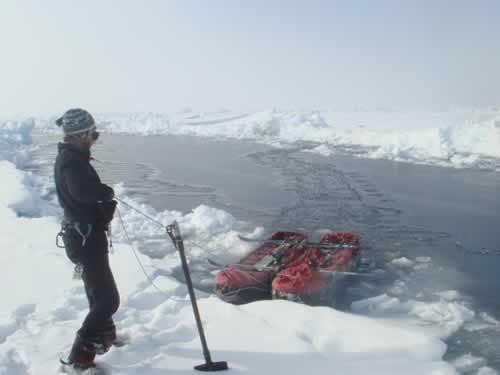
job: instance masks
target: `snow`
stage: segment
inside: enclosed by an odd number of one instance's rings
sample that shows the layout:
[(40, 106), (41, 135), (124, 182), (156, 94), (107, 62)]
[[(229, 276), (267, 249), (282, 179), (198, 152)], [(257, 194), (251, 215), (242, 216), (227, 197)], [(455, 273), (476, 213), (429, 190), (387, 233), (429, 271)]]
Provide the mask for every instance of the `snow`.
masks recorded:
[(333, 154), (333, 149), (327, 145), (326, 144), (322, 144), (318, 146), (311, 149), (308, 149), (303, 152), (316, 153), (324, 156), (328, 156), (327, 157)]
[(478, 319), (472, 322), (467, 323), (464, 328), (465, 330), (470, 332), (483, 331), (490, 331), (488, 332), (500, 331), (500, 321), (498, 321), (493, 317), (487, 313), (481, 312), (478, 317)]
[[(384, 295), (354, 302), (352, 314), (325, 307), (312, 307), (286, 301), (263, 301), (241, 306), (233, 306), (198, 290), (200, 309), (213, 360), (226, 360), (233, 371), (264, 374), (286, 373), (291, 374), (329, 374), (335, 372), (346, 374), (453, 374), (474, 362), (481, 374), (496, 373), (483, 362), (465, 358), (452, 364), (444, 361), (445, 339), (475, 319), (475, 312), (458, 300), (441, 299), (434, 302), (406, 300)], [(59, 220), (53, 209), (53, 204), (42, 197), (36, 177), (22, 168), (29, 163), (30, 132), (33, 126), (26, 122), (12, 122), (2, 128), (2, 142), (8, 146), (1, 149), (0, 223), (4, 235), (0, 237), (0, 261), (6, 266), (0, 276), (0, 282), (4, 287), (0, 308), (0, 375), (26, 374), (31, 375), (56, 373), (60, 354), (67, 351), (86, 312), (87, 302), (81, 283), (71, 279), (73, 266), (55, 245), (55, 235), (59, 229)], [(131, 340), (125, 347), (113, 349), (101, 359), (116, 374), (194, 373), (192, 366), (202, 363), (202, 353), (185, 285), (174, 277), (179, 268), (179, 259), (163, 230), (123, 203), (119, 207), (120, 217), (113, 222), (115, 250), (111, 262), (121, 295), (121, 306), (115, 318), (121, 334)], [(250, 233), (242, 232), (247, 225), (225, 211), (201, 205), (188, 214), (172, 211), (158, 212), (145, 203), (128, 197), (125, 185), (116, 185), (116, 192), (126, 203), (138, 208), (164, 225), (177, 220), (185, 236), (189, 259), (196, 266), (196, 259), (216, 258), (224, 260), (237, 257), (247, 251), (249, 245), (238, 240), (237, 234), (260, 236), (264, 229), (255, 227)], [(297, 126), (324, 132), (327, 126), (318, 114), (312, 117), (296, 115), (278, 120), (277, 132), (288, 119)], [(142, 272), (127, 241), (127, 235), (140, 251), (137, 255), (156, 287), (152, 286)], [(157, 124), (152, 119), (148, 129), (156, 129)], [(203, 116), (192, 121), (209, 121)], [(236, 124), (240, 119), (226, 122)]]
[(484, 367), (479, 368), (476, 374), (477, 375), (498, 375), (498, 372), (492, 368), (487, 366), (482, 366)]
[(391, 261), (391, 264), (401, 268), (412, 268), (414, 264), (415, 263), (411, 260), (405, 257), (399, 257), (401, 258), (397, 258)]
[(456, 301), (450, 302), (443, 299), (435, 302), (427, 302), (416, 300), (401, 300), (397, 297), (390, 296), (385, 294), (354, 302), (351, 309), (356, 312), (378, 317), (382, 316), (386, 317), (390, 316), (399, 318), (406, 317), (408, 323), (423, 327), (432, 328), (429, 332), (437, 337), (444, 339), (455, 333), (464, 326), (465, 323), (472, 321), (475, 317), (475, 312), (460, 301)]
[(21, 147), (24, 146), (28, 146), (32, 143), (31, 132), (35, 124), (32, 118), (28, 118), (23, 121), (6, 121), (4, 122), (0, 121), (0, 160), (6, 160), (14, 163), (19, 166), (23, 166), (29, 159), (29, 151), (27, 147)]
[(446, 291), (438, 292), (437, 295), (447, 301), (451, 301), (456, 300), (460, 297), (460, 295), (457, 291), (453, 290), (448, 290)]
[(474, 356), (469, 353), (467, 354), (462, 356), (453, 361), (453, 364), (457, 370), (462, 371), (460, 372), (472, 371), (484, 365), (484, 359), (477, 357)]
[[(211, 113), (186, 112), (167, 114), (148, 113), (136, 114), (96, 114), (100, 128), (108, 132), (149, 135), (163, 134), (192, 135), (202, 137), (245, 139), (281, 147), (297, 146), (306, 151), (328, 156), (335, 155), (337, 149), (360, 157), (462, 168), (485, 168), (500, 171), (500, 110), (496, 109), (467, 109), (438, 112), (413, 112), (367, 111), (341, 112), (328, 110), (318, 111), (285, 111), (271, 110), (252, 113), (238, 113), (225, 110)], [(37, 130), (56, 131), (53, 118), (35, 120)]]
[(473, 371), (478, 370), (474, 373), (477, 375), (498, 375), (498, 372), (492, 368), (487, 366), (484, 366), (485, 362), (483, 358), (477, 357), (469, 353), (458, 358), (453, 361), (453, 366), (461, 373), (473, 373)]

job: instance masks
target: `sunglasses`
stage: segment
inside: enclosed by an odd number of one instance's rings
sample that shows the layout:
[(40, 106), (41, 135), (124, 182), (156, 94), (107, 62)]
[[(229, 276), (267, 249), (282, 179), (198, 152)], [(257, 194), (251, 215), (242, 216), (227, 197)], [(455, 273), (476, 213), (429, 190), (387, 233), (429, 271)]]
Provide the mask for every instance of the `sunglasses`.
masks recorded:
[(95, 141), (97, 141), (99, 137), (100, 133), (94, 130), (91, 134), (92, 139)]

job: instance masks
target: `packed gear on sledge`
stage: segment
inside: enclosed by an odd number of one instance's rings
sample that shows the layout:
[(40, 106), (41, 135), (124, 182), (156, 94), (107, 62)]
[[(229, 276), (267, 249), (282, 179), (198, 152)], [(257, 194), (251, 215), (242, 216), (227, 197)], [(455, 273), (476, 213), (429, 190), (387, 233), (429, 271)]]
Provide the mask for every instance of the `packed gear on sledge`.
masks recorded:
[(222, 299), (228, 302), (238, 304), (246, 303), (262, 299), (285, 299), (303, 302), (312, 302), (326, 294), (332, 292), (331, 289), (345, 273), (354, 270), (358, 265), (360, 257), (359, 241), (356, 235), (352, 233), (328, 233), (323, 235), (317, 243), (309, 242), (304, 234), (297, 232), (276, 232), (267, 240), (263, 240), (257, 247), (235, 264), (228, 265), (215, 276), (215, 292)]

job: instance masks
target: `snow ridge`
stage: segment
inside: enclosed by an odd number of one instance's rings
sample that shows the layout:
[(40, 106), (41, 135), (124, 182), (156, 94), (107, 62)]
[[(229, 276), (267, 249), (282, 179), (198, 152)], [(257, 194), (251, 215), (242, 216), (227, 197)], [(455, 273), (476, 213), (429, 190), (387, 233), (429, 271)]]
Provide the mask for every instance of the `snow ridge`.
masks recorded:
[[(147, 113), (133, 114), (97, 114), (99, 127), (109, 132), (116, 133), (151, 135), (192, 135), (202, 137), (241, 139), (265, 143), (279, 147), (300, 146), (304, 151), (315, 152), (328, 156), (340, 150), (360, 157), (391, 160), (412, 163), (461, 168), (475, 168), (500, 170), (500, 111), (496, 109), (482, 110), (459, 110), (443, 112), (391, 112), (281, 111), (273, 110), (251, 113), (241, 113), (226, 111), (207, 113), (188, 112), (168, 114)], [(55, 131), (54, 118), (35, 120), (37, 129)]]

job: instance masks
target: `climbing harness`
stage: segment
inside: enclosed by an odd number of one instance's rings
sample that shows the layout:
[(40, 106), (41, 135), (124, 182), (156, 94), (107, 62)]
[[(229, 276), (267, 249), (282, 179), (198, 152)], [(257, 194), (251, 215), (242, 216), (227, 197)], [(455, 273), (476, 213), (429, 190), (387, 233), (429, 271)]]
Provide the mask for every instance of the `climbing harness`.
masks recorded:
[(93, 224), (86, 224), (87, 228), (85, 234), (82, 230), (82, 224), (78, 222), (72, 222), (63, 220), (60, 231), (56, 234), (56, 246), (59, 248), (65, 248), (65, 246), (60, 244), (60, 240), (64, 235), (68, 229), (74, 229), (82, 238), (82, 247), (85, 247), (88, 238), (91, 234), (93, 230)]

